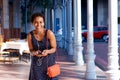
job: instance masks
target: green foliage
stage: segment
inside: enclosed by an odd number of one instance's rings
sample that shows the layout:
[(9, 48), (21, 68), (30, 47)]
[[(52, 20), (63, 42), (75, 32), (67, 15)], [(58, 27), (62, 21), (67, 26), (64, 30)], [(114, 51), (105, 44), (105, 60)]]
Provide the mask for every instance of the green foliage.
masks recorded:
[(46, 8), (53, 8), (53, 0), (29, 0), (28, 4), (28, 8), (29, 8), (33, 10), (34, 10), (35, 7)]
[(37, 4), (35, 5), (45, 8), (51, 8), (52, 7), (52, 3), (51, 0), (38, 0)]
[[(53, 8), (54, 4), (53, 6), (53, 0), (31, 0), (27, 1), (27, 11), (28, 9), (27, 14), (27, 20), (29, 23), (30, 17), (31, 13), (32, 15), (33, 9), (34, 11), (36, 7), (39, 7), (44, 9), (47, 8)], [(25, 7), (20, 9), (23, 9), (21, 10), (22, 12), (22, 24), (25, 24)]]

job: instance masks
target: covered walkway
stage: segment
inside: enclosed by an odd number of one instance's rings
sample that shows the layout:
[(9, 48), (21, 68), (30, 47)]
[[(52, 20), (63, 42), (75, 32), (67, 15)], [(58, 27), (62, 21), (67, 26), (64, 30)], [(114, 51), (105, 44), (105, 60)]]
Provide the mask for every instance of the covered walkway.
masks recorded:
[[(85, 77), (86, 65), (80, 66), (76, 66), (74, 62), (72, 60), (71, 61), (72, 57), (67, 55), (65, 51), (62, 49), (58, 49), (59, 56), (59, 60), (58, 61), (61, 65), (61, 75), (59, 76), (59, 80), (85, 80)], [(13, 64), (9, 63), (5, 63), (5, 64), (1, 62), (0, 63), (0, 75), (1, 73), (0, 77), (0, 80), (28, 80), (29, 73), (30, 63), (30, 62), (27, 63), (22, 61), (20, 62), (18, 62)], [(96, 66), (95, 69), (96, 67), (97, 79), (98, 80), (106, 80), (106, 77), (104, 72)]]

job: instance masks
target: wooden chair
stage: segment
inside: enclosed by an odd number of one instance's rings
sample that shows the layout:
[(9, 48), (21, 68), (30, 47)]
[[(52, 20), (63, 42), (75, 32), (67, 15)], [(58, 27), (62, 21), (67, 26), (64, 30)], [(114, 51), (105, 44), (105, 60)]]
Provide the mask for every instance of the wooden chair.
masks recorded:
[(28, 50), (24, 50), (22, 55), (21, 58), (22, 61), (29, 62), (30, 60), (30, 52)]
[(19, 52), (19, 49), (14, 49), (8, 48), (10, 49), (6, 49), (2, 50), (5, 51), (9, 52), (9, 55), (6, 57), (9, 57), (11, 61), (12, 62), (19, 61), (21, 58), (21, 56)]

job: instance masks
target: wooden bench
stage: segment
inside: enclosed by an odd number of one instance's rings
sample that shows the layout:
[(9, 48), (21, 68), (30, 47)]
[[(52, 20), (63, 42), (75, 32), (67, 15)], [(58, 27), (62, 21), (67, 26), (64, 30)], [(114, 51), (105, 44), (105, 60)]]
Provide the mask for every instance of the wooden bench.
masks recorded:
[[(20, 60), (20, 54), (19, 54), (19, 50), (18, 49), (5, 49), (3, 50), (4, 53), (3, 52), (1, 57), (2, 57), (4, 62), (11, 62), (14, 63), (15, 61), (19, 61)], [(5, 52), (7, 52), (5, 53)]]

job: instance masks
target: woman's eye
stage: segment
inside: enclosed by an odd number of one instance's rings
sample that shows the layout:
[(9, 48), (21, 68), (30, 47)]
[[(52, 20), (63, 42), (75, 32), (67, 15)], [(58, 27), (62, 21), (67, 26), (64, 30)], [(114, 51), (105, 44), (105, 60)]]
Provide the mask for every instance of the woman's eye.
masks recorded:
[(43, 23), (41, 20), (40, 23)]
[(33, 23), (36, 25), (38, 23)]

